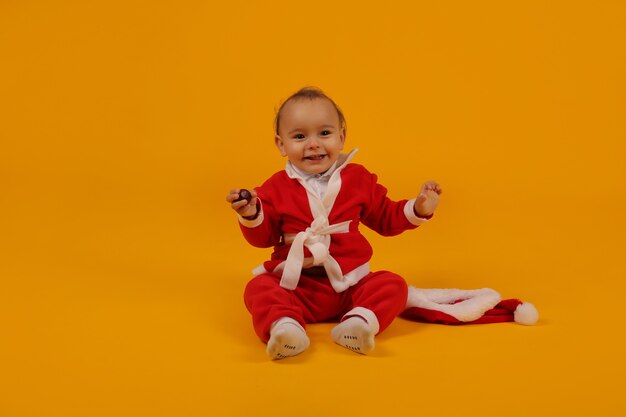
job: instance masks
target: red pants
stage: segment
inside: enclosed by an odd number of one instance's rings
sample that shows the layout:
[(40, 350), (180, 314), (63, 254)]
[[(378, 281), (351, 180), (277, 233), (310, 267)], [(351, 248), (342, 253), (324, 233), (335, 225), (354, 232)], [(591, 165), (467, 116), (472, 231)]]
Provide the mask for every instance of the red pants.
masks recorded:
[(335, 292), (327, 277), (314, 277), (302, 275), (295, 290), (288, 290), (279, 286), (280, 276), (272, 273), (259, 274), (247, 284), (244, 295), (245, 305), (252, 315), (254, 329), (263, 342), (268, 342), (271, 324), (283, 317), (292, 317), (304, 327), (306, 323), (313, 323), (340, 319), (346, 313), (356, 307), (363, 307), (372, 311), (378, 319), (381, 333), (406, 307), (408, 289), (405, 280), (396, 274), (386, 271), (377, 271), (369, 274), (353, 286), (340, 293)]

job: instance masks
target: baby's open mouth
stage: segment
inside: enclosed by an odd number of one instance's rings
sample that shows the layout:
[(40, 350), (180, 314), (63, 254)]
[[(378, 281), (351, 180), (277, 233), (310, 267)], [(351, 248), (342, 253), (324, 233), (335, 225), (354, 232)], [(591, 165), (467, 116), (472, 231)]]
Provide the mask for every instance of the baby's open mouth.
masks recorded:
[(325, 154), (321, 154), (319, 155), (314, 155), (305, 157), (304, 159), (313, 160), (319, 160), (323, 159), (326, 155)]

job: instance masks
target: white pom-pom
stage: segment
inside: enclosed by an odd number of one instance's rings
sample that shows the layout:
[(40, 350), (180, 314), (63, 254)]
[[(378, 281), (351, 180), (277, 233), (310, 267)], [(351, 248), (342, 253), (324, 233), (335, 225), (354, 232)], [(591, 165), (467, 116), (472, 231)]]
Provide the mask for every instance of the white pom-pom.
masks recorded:
[(514, 320), (518, 323), (524, 325), (533, 325), (537, 323), (539, 316), (538, 311), (534, 305), (528, 302), (524, 302), (517, 307), (514, 313)]

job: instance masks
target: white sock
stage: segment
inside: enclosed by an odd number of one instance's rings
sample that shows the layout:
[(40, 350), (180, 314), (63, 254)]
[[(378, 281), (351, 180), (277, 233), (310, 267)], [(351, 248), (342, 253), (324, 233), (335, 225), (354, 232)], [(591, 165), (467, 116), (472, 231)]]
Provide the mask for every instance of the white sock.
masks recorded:
[(270, 331), (270, 339), (267, 344), (267, 353), (273, 360), (282, 359), (299, 354), (308, 348), (310, 342), (305, 330), (297, 321), (289, 317), (283, 317), (274, 323)]
[(370, 324), (363, 318), (359, 316), (352, 316), (343, 321), (332, 329), (331, 334), (334, 341), (338, 344), (357, 353), (366, 354), (372, 351), (375, 345), (374, 338), (376, 333)]

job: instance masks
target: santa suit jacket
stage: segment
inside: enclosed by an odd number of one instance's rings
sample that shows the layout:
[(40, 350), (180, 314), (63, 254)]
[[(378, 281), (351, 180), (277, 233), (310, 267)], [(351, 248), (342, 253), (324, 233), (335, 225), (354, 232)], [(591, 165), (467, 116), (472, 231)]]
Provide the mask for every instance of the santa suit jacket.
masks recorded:
[(285, 171), (278, 172), (256, 189), (259, 202), (259, 215), (252, 221), (239, 216), (242, 233), (249, 243), (257, 247), (275, 247), (270, 259), (254, 271), (258, 273), (270, 271), (282, 274), (281, 286), (294, 290), (300, 275), (304, 257), (314, 257), (314, 265), (323, 265), (335, 290), (340, 292), (355, 284), (370, 272), (369, 261), (373, 253), (371, 245), (359, 230), (360, 222), (383, 236), (392, 236), (417, 227), (428, 220), (416, 216), (413, 209), (415, 200), (392, 201), (387, 195), (387, 189), (377, 182), (377, 176), (359, 164), (349, 163), (357, 149), (348, 155), (342, 154), (335, 170), (330, 177), (327, 190), (322, 198), (310, 188), (288, 162)]

